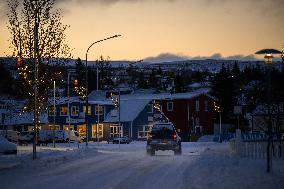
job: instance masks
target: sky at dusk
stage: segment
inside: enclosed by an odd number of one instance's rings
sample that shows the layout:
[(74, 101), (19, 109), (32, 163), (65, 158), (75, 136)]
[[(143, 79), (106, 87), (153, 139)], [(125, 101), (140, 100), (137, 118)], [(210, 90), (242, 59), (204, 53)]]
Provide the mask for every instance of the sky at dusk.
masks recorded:
[[(95, 45), (89, 52), (89, 59), (93, 60), (98, 58), (100, 55), (109, 56), (111, 60), (131, 60), (133, 61), (143, 59), (150, 60), (154, 60), (158, 58), (169, 59), (195, 57), (240, 57), (247, 56), (263, 48), (275, 48), (281, 50), (284, 43), (284, 0), (57, 0), (56, 8), (60, 8), (64, 11), (63, 23), (71, 26), (66, 32), (69, 45), (73, 50), (73, 58), (79, 57), (84, 59), (87, 48), (95, 41), (117, 34), (123, 35), (121, 37), (109, 40)], [(10, 55), (8, 38), (10, 38), (7, 28), (7, 20), (5, 15), (6, 7), (6, 0), (0, 0), (0, 56)]]

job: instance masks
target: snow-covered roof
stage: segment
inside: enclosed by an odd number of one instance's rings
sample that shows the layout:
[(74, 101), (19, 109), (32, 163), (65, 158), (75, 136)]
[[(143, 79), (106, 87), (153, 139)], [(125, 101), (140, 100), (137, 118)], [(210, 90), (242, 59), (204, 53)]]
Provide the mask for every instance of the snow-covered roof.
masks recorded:
[[(252, 111), (252, 115), (263, 114), (267, 114), (268, 112), (268, 105), (264, 104), (260, 105), (259, 105)], [(284, 111), (284, 103), (282, 102), (277, 104), (272, 104), (271, 107), (271, 113), (273, 114), (282, 113), (283, 115)]]
[(104, 105), (113, 105), (113, 102), (111, 100), (107, 99), (105, 100), (94, 100), (88, 101), (89, 104), (93, 104)]
[[(120, 104), (120, 121), (123, 122), (133, 121), (140, 113), (151, 100), (152, 99), (121, 99)], [(118, 113), (116, 109), (114, 110), (112, 110), (106, 117), (104, 122), (118, 122), (119, 120)]]
[[(7, 125), (12, 125), (29, 124), (33, 124), (34, 114), (33, 112), (28, 112), (24, 113), (14, 113), (5, 117), (4, 124)], [(48, 116), (46, 112), (39, 117), (40, 123), (48, 123)]]
[(168, 93), (150, 94), (139, 94), (123, 95), (122, 94), (121, 99), (142, 99), (155, 100), (159, 100), (176, 99), (190, 99), (198, 96), (203, 94), (215, 100), (217, 99), (207, 93), (209, 93), (211, 89), (207, 88), (203, 88), (191, 92), (181, 93), (173, 93), (175, 94)]
[(105, 91), (100, 90), (98, 91), (94, 90), (88, 95), (88, 99), (91, 100), (104, 100), (106, 97)]
[[(68, 97), (70, 98), (66, 97), (58, 97), (60, 98), (56, 97), (55, 99), (55, 103), (56, 105), (61, 104), (67, 104), (69, 100), (69, 103), (78, 102), (82, 102), (82, 101), (79, 96), (78, 98), (77, 96), (75, 97)], [(51, 105), (53, 105), (54, 101), (54, 100), (53, 98), (49, 98), (48, 100), (48, 104)]]

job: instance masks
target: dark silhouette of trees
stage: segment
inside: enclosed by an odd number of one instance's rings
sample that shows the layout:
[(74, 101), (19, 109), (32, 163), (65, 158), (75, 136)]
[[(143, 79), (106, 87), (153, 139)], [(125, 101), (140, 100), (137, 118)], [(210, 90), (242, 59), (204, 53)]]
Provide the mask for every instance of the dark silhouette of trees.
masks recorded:
[(230, 72), (230, 70), (226, 69), (224, 65), (222, 65), (222, 67), (221, 71), (217, 74), (216, 75), (212, 83), (212, 94), (216, 97), (218, 98), (218, 103), (222, 112), (222, 119), (225, 121), (229, 122), (231, 121), (231, 117), (233, 113), (233, 108), (236, 103), (237, 102), (236, 97), (237, 96), (235, 92), (233, 82), (233, 78)]
[(13, 78), (11, 76), (9, 72), (4, 66), (3, 62), (0, 59), (0, 94), (11, 95), (15, 95), (16, 93), (15, 82)]

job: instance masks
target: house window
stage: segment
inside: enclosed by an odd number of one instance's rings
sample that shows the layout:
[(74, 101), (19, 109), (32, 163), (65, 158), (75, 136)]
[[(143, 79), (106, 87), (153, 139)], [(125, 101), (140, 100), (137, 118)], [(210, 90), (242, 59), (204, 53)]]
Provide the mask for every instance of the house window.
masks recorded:
[(153, 104), (148, 104), (147, 107), (147, 113), (153, 113)]
[[(91, 113), (91, 106), (89, 104), (88, 109), (88, 115), (92, 114)], [(83, 109), (85, 114), (86, 114), (86, 106), (84, 105)]]
[[(98, 133), (97, 132), (97, 124), (93, 124), (95, 125), (92, 125), (92, 137), (95, 138), (100, 137), (98, 138), (103, 138), (103, 124), (99, 124), (98, 127)], [(97, 137), (97, 133), (98, 135)]]
[(64, 105), (60, 107), (60, 116), (67, 116), (68, 114), (68, 107)]
[(138, 138), (145, 138), (143, 139), (147, 138), (150, 132), (151, 128), (152, 127), (148, 125), (144, 125), (146, 126), (139, 127), (138, 136)]
[(110, 136), (111, 138), (115, 137), (119, 137), (119, 135), (122, 136), (123, 131), (122, 130), (122, 126), (115, 125), (111, 125), (110, 128)]
[(103, 115), (103, 106), (96, 105), (95, 108), (95, 115)]
[(199, 106), (200, 104), (198, 99), (196, 102), (196, 111), (199, 111)]
[(173, 111), (173, 102), (167, 102), (167, 111)]
[(200, 124), (199, 121), (199, 117), (196, 117), (195, 121), (196, 119), (195, 124), (197, 126), (201, 125)]
[(54, 116), (55, 115), (54, 106), (50, 106), (48, 110), (50, 116)]
[(79, 136), (85, 137), (86, 135), (86, 125), (78, 125), (77, 128), (77, 130), (79, 134)]
[(208, 111), (208, 102), (209, 101), (205, 100), (204, 104), (205, 108), (204, 106), (204, 111)]
[(71, 109), (71, 115), (74, 116), (78, 116), (79, 110), (78, 106), (72, 106)]

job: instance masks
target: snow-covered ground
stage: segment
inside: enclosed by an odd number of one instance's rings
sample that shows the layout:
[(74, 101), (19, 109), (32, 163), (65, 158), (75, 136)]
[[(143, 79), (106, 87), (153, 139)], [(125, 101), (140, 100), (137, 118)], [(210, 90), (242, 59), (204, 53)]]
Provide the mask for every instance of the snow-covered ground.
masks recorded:
[(121, 144), (119, 149), (119, 144), (95, 143), (90, 143), (87, 149), (84, 144), (80, 144), (79, 150), (77, 144), (57, 144), (56, 149), (51, 146), (45, 147), (38, 147), (38, 160), (32, 161), (32, 146), (18, 146), (19, 152), (17, 156), (11, 155), (8, 156), (0, 155), (0, 189), (21, 188), (41, 188), (39, 189), (50, 188), (70, 189), (77, 188), (120, 188), (124, 189), (133, 188), (146, 188), (144, 189), (157, 188), (168, 189), (191, 188), (195, 189), (202, 188), (256, 188), (260, 189), (269, 188), (283, 188), (284, 184), (284, 162), (278, 160), (273, 161), (273, 171), (270, 175), (265, 172), (266, 159), (251, 159), (238, 157), (231, 153), (228, 143), (199, 142), (182, 144), (183, 153), (179, 156), (174, 156), (172, 152), (157, 152), (155, 156), (147, 156), (145, 150), (146, 142), (133, 142), (130, 144)]

